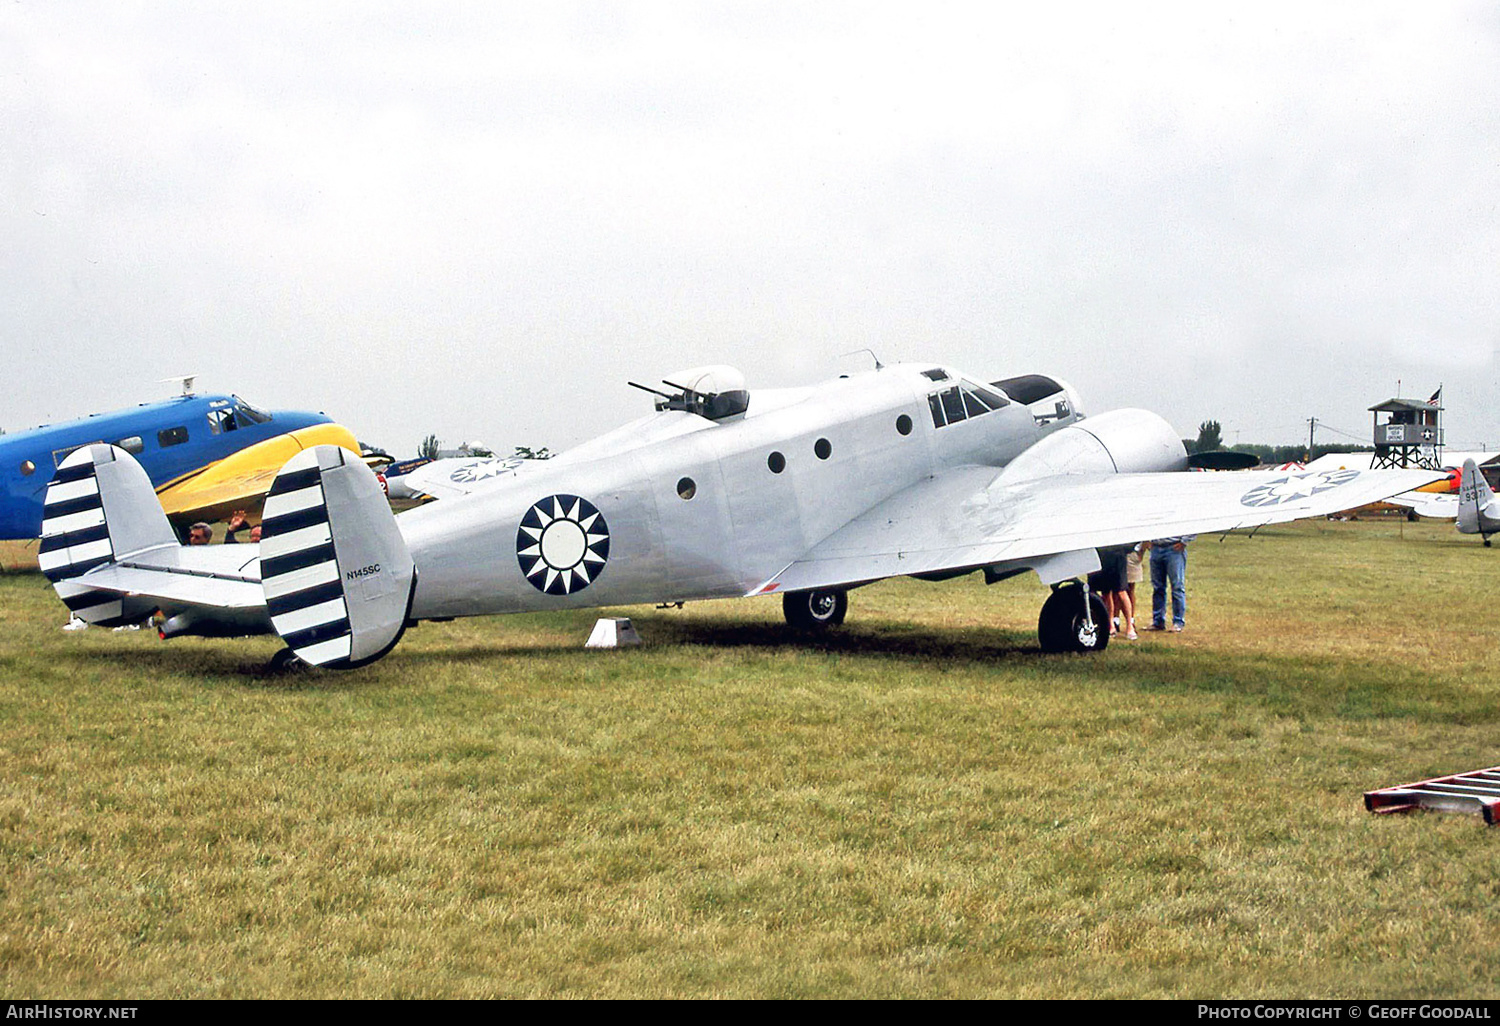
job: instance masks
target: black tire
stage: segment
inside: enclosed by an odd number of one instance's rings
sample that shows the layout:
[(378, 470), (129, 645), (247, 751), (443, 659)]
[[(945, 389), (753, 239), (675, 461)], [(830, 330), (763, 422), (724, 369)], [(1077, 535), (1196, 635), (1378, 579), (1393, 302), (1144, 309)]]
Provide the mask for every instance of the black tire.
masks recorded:
[(842, 590), (813, 590), (787, 593), (783, 597), (783, 610), (786, 621), (792, 627), (800, 630), (821, 631), (840, 625), (844, 622), (848, 606), (847, 592)]
[(309, 664), (305, 662), (290, 648), (282, 648), (269, 660), (265, 667), (264, 672), (269, 675), (281, 675), (300, 672), (311, 668)]
[(1105, 605), (1097, 594), (1089, 592), (1089, 601), (1091, 605), (1093, 626), (1089, 627), (1083, 608), (1083, 587), (1076, 585), (1066, 585), (1055, 590), (1043, 605), (1039, 618), (1038, 633), (1042, 650), (1049, 653), (1066, 652), (1099, 652), (1107, 647), (1109, 636), (1109, 625)]

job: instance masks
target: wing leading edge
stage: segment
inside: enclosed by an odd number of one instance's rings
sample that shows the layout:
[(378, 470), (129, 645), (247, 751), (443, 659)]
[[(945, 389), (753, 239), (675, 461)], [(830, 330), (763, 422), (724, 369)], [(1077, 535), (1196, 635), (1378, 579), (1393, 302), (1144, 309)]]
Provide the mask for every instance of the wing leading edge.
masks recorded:
[(943, 473), (911, 487), (856, 518), (750, 594), (847, 586), (889, 577), (991, 567), (1037, 570), (1067, 554), (1183, 534), (1215, 533), (1323, 515), (1372, 503), (1436, 480), (1443, 475), (1429, 471), (1369, 471), (1082, 474), (1057, 475), (1012, 483), (991, 467), (965, 467)]

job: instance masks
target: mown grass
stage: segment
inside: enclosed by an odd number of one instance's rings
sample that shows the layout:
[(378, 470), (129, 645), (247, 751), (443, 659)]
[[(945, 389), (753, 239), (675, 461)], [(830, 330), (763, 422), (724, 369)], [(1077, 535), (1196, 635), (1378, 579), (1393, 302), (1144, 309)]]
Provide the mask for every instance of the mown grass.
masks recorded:
[(1438, 524), (1317, 523), (1198, 543), (1191, 550), (1189, 631), (1114, 645), (1099, 658), (1042, 657), (1033, 632), (1043, 590), (1029, 577), (1001, 584), (889, 582), (853, 593), (848, 628), (824, 643), (789, 639), (774, 601), (627, 609), (648, 643), (638, 651), (583, 651), (596, 612), (423, 624), (384, 661), (355, 673), (260, 677), (272, 640), (160, 642), (146, 633), (59, 632), (66, 615), (37, 574), (0, 573), (0, 976), (10, 997), (471, 996), (1494, 996), (1500, 992), (1500, 835), (1470, 816), (1370, 817), (1363, 790), (1497, 763), (1496, 554)]

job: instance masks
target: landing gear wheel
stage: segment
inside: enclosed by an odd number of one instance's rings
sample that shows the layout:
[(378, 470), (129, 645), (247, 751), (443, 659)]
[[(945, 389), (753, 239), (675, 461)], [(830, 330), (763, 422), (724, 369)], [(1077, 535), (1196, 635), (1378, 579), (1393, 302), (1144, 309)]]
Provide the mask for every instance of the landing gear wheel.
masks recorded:
[(269, 660), (264, 669), (265, 673), (269, 675), (282, 675), (299, 672), (311, 668), (290, 648), (282, 648)]
[(1064, 652), (1100, 652), (1107, 646), (1109, 637), (1109, 624), (1104, 602), (1091, 591), (1088, 595), (1092, 616), (1092, 625), (1084, 612), (1084, 588), (1075, 584), (1069, 584), (1055, 590), (1041, 608), (1038, 630), (1042, 650), (1049, 653)]
[(792, 627), (800, 630), (821, 631), (843, 623), (847, 612), (848, 603), (847, 592), (842, 590), (813, 590), (787, 593), (783, 597), (783, 610), (786, 621)]

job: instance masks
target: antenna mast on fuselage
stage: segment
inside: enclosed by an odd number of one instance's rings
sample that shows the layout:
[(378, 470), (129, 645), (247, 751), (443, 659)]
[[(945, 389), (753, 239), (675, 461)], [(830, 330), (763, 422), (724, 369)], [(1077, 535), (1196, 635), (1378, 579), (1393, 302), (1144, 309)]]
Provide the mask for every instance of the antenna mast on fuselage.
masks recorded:
[(197, 373), (190, 374), (178, 375), (163, 379), (159, 379), (159, 383), (180, 383), (181, 390), (180, 395), (184, 397), (190, 397), (195, 394), (194, 385), (195, 380), (198, 375)]

